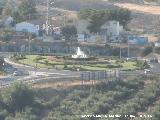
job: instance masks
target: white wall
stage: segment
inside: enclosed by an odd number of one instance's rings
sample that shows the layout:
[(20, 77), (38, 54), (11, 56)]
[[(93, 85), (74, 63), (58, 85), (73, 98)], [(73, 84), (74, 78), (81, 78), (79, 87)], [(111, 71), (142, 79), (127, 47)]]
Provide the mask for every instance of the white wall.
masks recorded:
[(108, 21), (110, 22), (106, 22), (101, 28), (102, 29), (107, 29), (107, 35), (110, 36), (110, 35), (113, 36), (118, 36), (121, 34), (119, 33), (123, 31), (123, 26), (120, 25), (118, 21)]

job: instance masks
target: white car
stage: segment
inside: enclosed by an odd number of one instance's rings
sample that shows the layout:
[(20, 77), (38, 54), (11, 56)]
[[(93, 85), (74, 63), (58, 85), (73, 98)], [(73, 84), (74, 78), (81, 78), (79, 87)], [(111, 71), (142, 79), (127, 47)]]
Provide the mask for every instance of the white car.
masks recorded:
[(144, 72), (145, 74), (150, 73), (151, 73), (151, 70), (147, 69), (145, 69)]
[(13, 76), (18, 76), (23, 75), (23, 72), (21, 71), (14, 71), (13, 74)]

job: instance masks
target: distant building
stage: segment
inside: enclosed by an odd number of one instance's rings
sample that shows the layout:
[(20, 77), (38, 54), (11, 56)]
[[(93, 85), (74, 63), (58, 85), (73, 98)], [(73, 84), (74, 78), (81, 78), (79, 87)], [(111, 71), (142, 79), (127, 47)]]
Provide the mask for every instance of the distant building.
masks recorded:
[[(108, 37), (112, 38), (116, 38), (121, 34), (119, 33), (123, 32), (123, 26), (120, 25), (118, 21), (109, 21), (107, 22), (103, 25), (101, 27), (99, 33), (98, 31), (98, 35), (102, 38), (101, 39), (105, 40), (109, 38)], [(85, 39), (89, 40), (88, 36), (87, 38), (83, 37), (86, 35), (93, 36), (88, 29), (89, 23), (90, 25), (89, 21), (85, 20), (81, 20), (77, 21), (76, 25), (77, 31), (81, 40)]]
[(144, 45), (148, 43), (148, 37), (144, 37), (134, 36), (128, 36), (128, 44), (139, 45)]
[(111, 36), (109, 37), (115, 36), (119, 36), (120, 34), (123, 30), (123, 26), (120, 25), (118, 21), (109, 21), (107, 22), (103, 25), (101, 27), (100, 34), (102, 35)]
[(159, 40), (155, 42), (155, 47), (160, 47), (160, 40)]
[(39, 26), (26, 22), (22, 22), (15, 25), (15, 30), (18, 32), (27, 32), (32, 33), (38, 35), (39, 35)]

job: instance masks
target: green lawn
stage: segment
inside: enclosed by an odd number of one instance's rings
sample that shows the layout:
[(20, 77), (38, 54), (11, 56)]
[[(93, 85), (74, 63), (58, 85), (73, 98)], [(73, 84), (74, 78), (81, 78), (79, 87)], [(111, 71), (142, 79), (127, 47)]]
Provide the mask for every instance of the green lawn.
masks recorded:
[(136, 66), (136, 62), (130, 61), (128, 61), (124, 63), (122, 63), (120, 64), (124, 67), (121, 68), (125, 70), (126, 69), (136, 69), (137, 67)]
[[(46, 56), (30, 55), (26, 55), (26, 58), (24, 59), (22, 59), (18, 61), (19, 63), (31, 66), (36, 66), (40, 68), (53, 68), (55, 66), (59, 69), (63, 69), (74, 70), (72, 69), (77, 70), (75, 69), (79, 68), (83, 70), (91, 71), (102, 70), (118, 69), (125, 70), (129, 70), (138, 68), (136, 66), (136, 62), (132, 61), (116, 62), (116, 60), (109, 60), (110, 64), (94, 64), (78, 65), (67, 65), (66, 69), (65, 67), (64, 69), (65, 63), (63, 62), (56, 61), (50, 60), (48, 57), (50, 56)], [(107, 66), (110, 65), (114, 66), (114, 68), (110, 67)], [(118, 67), (119, 66), (121, 67)]]

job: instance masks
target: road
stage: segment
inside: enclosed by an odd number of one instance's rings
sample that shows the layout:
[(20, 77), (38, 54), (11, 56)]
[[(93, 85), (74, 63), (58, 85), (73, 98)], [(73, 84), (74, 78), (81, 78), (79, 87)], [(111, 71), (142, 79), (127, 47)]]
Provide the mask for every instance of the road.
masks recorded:
[[(43, 80), (50, 79), (56, 80), (59, 79), (70, 80), (70, 78), (76, 78), (80, 77), (82, 72), (71, 71), (65, 70), (58, 70), (52, 69), (40, 68), (36, 69), (33, 67), (28, 66), (19, 64), (13, 62), (8, 58), (4, 58), (5, 62), (11, 65), (18, 70), (23, 71), (23, 73), (28, 73), (28, 75), (17, 76), (9, 75), (4, 77), (0, 77), (0, 84), (1, 86), (10, 84), (15, 81), (17, 80), (22, 81), (30, 82), (30, 81), (34, 82)], [(122, 71), (119, 73), (123, 76), (136, 75), (144, 74), (144, 70), (140, 70), (138, 71)], [(155, 74), (159, 74), (160, 72), (160, 64), (158, 63), (154, 63), (156, 64), (151, 64), (151, 66), (150, 70)]]
[(48, 79), (54, 78), (53, 79), (61, 78), (65, 79), (66, 77), (66, 79), (72, 77), (72, 78), (76, 77), (75, 78), (80, 76), (80, 72), (76, 72), (65, 70), (57, 70), (53, 69), (39, 68), (36, 69), (33, 67), (28, 66), (19, 64), (13, 62), (8, 58), (4, 58), (5, 62), (9, 64), (13, 67), (19, 71), (21, 71), (25, 74), (21, 76), (16, 76), (10, 75), (2, 77), (0, 77), (0, 84), (1, 86), (10, 84), (11, 83), (15, 81), (16, 80), (23, 81), (21, 80), (26, 81), (31, 81), (31, 80), (35, 82), (37, 79), (37, 81), (41, 80), (49, 78)]

